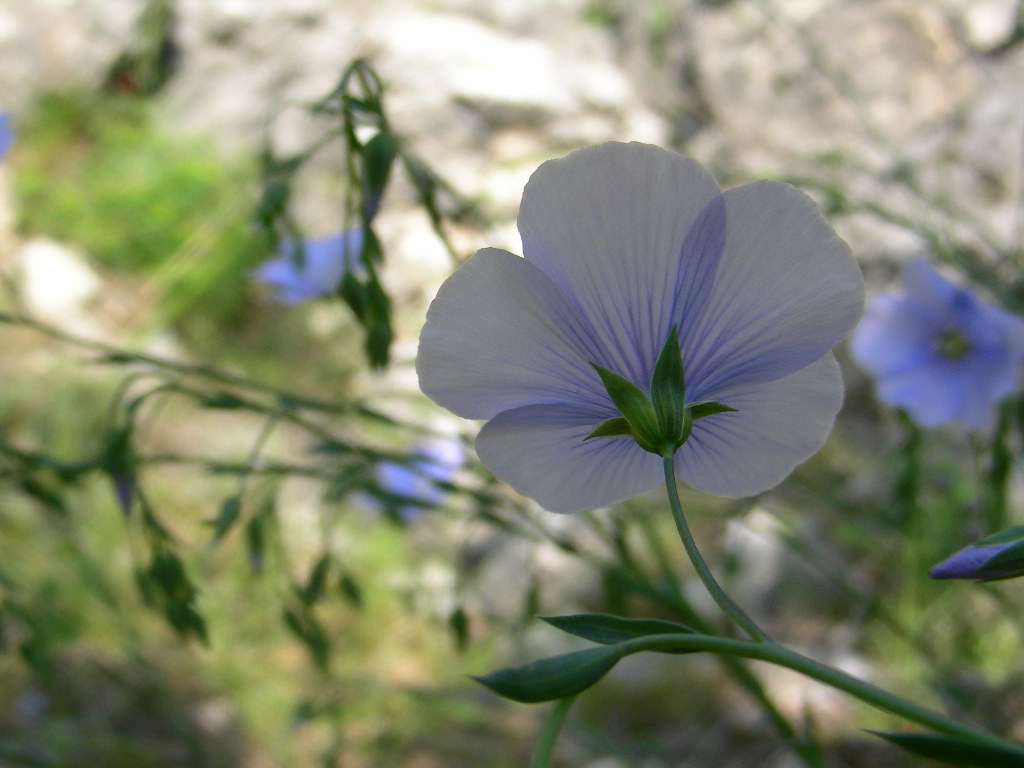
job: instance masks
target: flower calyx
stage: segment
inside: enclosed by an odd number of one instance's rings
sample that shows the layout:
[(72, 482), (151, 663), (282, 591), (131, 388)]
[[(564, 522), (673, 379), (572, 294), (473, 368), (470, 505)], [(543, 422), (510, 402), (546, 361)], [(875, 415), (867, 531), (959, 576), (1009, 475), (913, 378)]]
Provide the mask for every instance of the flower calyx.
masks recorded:
[(599, 365), (592, 363), (612, 401), (622, 415), (602, 422), (589, 433), (585, 440), (600, 437), (631, 436), (643, 450), (665, 457), (671, 457), (688, 440), (694, 420), (715, 414), (736, 411), (733, 407), (714, 401), (686, 402), (685, 378), (677, 329), (673, 326), (654, 366), (649, 394), (629, 380)]

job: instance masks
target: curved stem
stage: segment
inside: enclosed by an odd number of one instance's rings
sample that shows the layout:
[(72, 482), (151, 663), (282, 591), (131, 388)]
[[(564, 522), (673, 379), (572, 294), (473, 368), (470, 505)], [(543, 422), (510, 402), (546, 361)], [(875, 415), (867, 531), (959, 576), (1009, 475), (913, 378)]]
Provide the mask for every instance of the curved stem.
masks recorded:
[(830, 666), (783, 647), (771, 641), (751, 641), (696, 634), (666, 634), (646, 636), (622, 642), (618, 646), (627, 655), (643, 651), (666, 650), (703, 651), (769, 662), (795, 671), (848, 694), (877, 709), (888, 712), (938, 732), (1024, 755), (1023, 745), (978, 729), (906, 700)]
[(672, 456), (663, 456), (663, 465), (667, 492), (677, 530), (698, 575), (710, 594), (726, 614), (732, 618), (753, 639), (760, 642), (769, 642), (768, 636), (728, 595), (717, 582), (700, 553), (692, 536), (681, 507), (675, 475)]
[[(823, 759), (817, 744), (812, 738), (800, 734), (778, 708), (759, 680), (738, 657), (725, 654), (718, 656), (719, 660), (736, 681), (757, 703), (773, 726), (791, 747), (800, 759), (810, 768), (824, 768)], [(644, 515), (641, 521), (651, 547), (660, 566), (670, 594), (659, 595), (662, 601), (677, 611), (685, 624), (703, 634), (712, 634), (714, 630), (704, 618), (691, 606), (674, 575), (674, 570), (649, 517)]]
[(575, 700), (576, 696), (570, 696), (557, 701), (549, 713), (541, 732), (530, 763), (530, 768), (547, 768), (554, 745), (568, 712)]

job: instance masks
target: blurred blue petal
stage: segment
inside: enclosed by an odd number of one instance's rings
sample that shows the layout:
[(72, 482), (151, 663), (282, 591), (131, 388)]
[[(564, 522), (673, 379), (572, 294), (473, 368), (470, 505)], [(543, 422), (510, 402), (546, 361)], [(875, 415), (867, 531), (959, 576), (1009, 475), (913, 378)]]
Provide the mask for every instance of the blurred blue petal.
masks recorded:
[(464, 462), (464, 452), (459, 441), (439, 439), (419, 444), (413, 448), (408, 462), (402, 463), (386, 461), (378, 463), (376, 472), (378, 485), (385, 494), (397, 500), (396, 512), (402, 519), (411, 520), (421, 513), (424, 508), (438, 505), (444, 498), (445, 492), (437, 483), (450, 483)]
[(277, 257), (265, 262), (252, 273), (253, 279), (269, 285), (275, 289), (275, 298), (285, 304), (296, 304), (310, 299), (331, 296), (337, 291), (345, 274), (359, 269), (362, 244), (362, 229), (354, 229), (347, 232), (332, 236), (304, 241), (301, 248), (291, 240), (282, 243)]
[(8, 153), (14, 142), (14, 135), (10, 113), (0, 113), (0, 160), (4, 159)]
[(903, 273), (901, 293), (876, 295), (868, 301), (865, 316), (852, 338), (851, 349), (854, 359), (875, 378), (877, 395), (886, 404), (904, 408), (917, 423), (928, 428), (958, 421), (971, 428), (986, 429), (993, 423), (997, 403), (1017, 388), (1024, 354), (1024, 320), (981, 301), (973, 291), (947, 281), (922, 257), (909, 263)]
[(841, 383), (829, 350), (855, 323), (863, 301), (863, 285), (855, 261), (810, 199), (785, 183), (760, 182), (721, 192), (711, 176), (691, 160), (649, 145), (604, 144), (541, 165), (525, 188), (519, 219), (525, 258), (488, 248), (477, 253), (444, 283), (428, 313), (417, 361), (421, 387), (434, 401), (467, 418), (489, 419), (476, 440), (481, 459), (497, 476), (550, 510), (569, 512), (615, 503), (654, 487), (661, 481), (660, 460), (626, 436), (583, 440), (601, 422), (619, 415), (591, 363), (604, 367), (647, 390), (658, 354), (675, 325), (679, 330), (688, 400), (741, 401), (740, 411), (701, 418), (676, 458), (676, 472), (694, 487), (723, 495), (748, 495), (771, 487), (822, 445), (841, 402)]

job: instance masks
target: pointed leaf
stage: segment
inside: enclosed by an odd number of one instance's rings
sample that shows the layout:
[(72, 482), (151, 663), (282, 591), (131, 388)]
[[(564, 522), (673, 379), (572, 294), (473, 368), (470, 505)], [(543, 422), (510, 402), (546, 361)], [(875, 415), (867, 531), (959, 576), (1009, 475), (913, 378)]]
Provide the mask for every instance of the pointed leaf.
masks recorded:
[(1024, 746), (1018, 749), (996, 747), (938, 734), (924, 733), (891, 733), (868, 731), (887, 740), (913, 754), (943, 763), (960, 766), (969, 766), (973, 768), (1024, 768)]
[(656, 361), (652, 376), (651, 389), (651, 399), (658, 423), (660, 435), (671, 440), (674, 444), (673, 451), (679, 447), (688, 435), (686, 427), (685, 379), (677, 328), (673, 326)]
[(622, 653), (615, 645), (599, 647), (540, 660), (520, 667), (502, 669), (474, 679), (504, 697), (524, 703), (534, 703), (555, 700), (580, 693), (599, 681), (622, 657)]
[(1018, 571), (1024, 568), (1024, 541), (1020, 541), (1001, 550), (982, 562), (977, 568), (982, 571)]
[(976, 542), (974, 546), (988, 546), (1002, 544), (1006, 544), (1024, 540), (1024, 526), (1013, 526), (1009, 528), (984, 538)]
[(698, 402), (689, 406), (691, 415), (693, 421), (709, 416), (721, 413), (734, 412), (738, 410), (723, 403), (712, 401)]
[[(604, 645), (610, 645), (639, 637), (667, 634), (695, 634), (694, 630), (682, 624), (663, 620), (627, 618), (604, 614), (579, 614), (566, 616), (541, 617), (542, 620), (567, 633)], [(694, 651), (674, 651), (670, 650), (663, 653), (690, 653)]]
[(469, 621), (465, 612), (461, 607), (457, 607), (450, 616), (448, 622), (456, 647), (459, 652), (464, 652), (468, 646), (469, 638)]
[(395, 140), (387, 130), (381, 130), (362, 147), (362, 173), (363, 215), (366, 222), (371, 221), (379, 209), (381, 200), (389, 178), (396, 152)]
[(310, 605), (320, 600), (324, 593), (327, 581), (327, 577), (332, 566), (332, 562), (329, 554), (325, 553), (318, 560), (312, 569), (305, 585), (299, 592), (299, 597), (303, 603)]
[(591, 362), (592, 367), (597, 371), (613, 403), (629, 424), (631, 433), (642, 448), (650, 452), (659, 453), (658, 440), (659, 433), (657, 418), (650, 400), (646, 393), (632, 382), (617, 374)]
[(222, 539), (234, 524), (237, 520), (241, 511), (241, 500), (236, 494), (224, 500), (221, 506), (218, 518), (206, 522), (214, 527), (213, 541), (216, 542)]
[(338, 579), (338, 588), (341, 593), (350, 604), (357, 609), (362, 608), (364, 600), (362, 590), (357, 579), (349, 573), (343, 572)]
[(597, 437), (609, 437), (625, 435), (632, 435), (629, 425), (626, 419), (622, 417), (614, 417), (603, 422), (596, 427), (583, 439), (587, 440)]

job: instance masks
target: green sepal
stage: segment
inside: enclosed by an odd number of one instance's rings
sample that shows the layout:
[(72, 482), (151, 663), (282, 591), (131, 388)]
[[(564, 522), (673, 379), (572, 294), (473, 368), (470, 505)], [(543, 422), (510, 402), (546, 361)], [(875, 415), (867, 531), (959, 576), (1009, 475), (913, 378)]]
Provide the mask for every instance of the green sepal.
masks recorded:
[(644, 391), (627, 379), (592, 362), (591, 364), (601, 379), (612, 401), (629, 425), (630, 432), (640, 447), (647, 451), (660, 455), (658, 421), (650, 399)]
[(555, 700), (578, 694), (595, 684), (623, 657), (624, 653), (619, 647), (613, 645), (594, 648), (535, 661), (520, 667), (502, 669), (473, 679), (505, 698), (524, 703), (536, 703)]
[(690, 415), (693, 421), (709, 416), (721, 413), (736, 412), (738, 409), (716, 401), (705, 401), (693, 404), (689, 406)]
[[(639, 637), (670, 634), (695, 634), (695, 630), (682, 624), (663, 620), (626, 618), (607, 614), (575, 614), (577, 615), (539, 617), (544, 621), (557, 628), (572, 635), (604, 645), (610, 645)], [(658, 652), (674, 654), (697, 652), (693, 651), (666, 650)]]
[(626, 418), (620, 417), (614, 417), (603, 422), (596, 427), (583, 440), (588, 440), (595, 437), (610, 437), (626, 435), (633, 436)]
[(673, 453), (683, 444), (688, 436), (692, 422), (686, 408), (686, 392), (684, 370), (678, 337), (677, 328), (673, 326), (660, 352), (653, 371), (651, 386), (651, 400), (658, 424), (658, 431), (665, 448)]
[(1020, 540), (1024, 540), (1024, 526), (1013, 526), (1009, 528), (988, 536), (976, 542), (973, 546), (987, 546), (1000, 544), (1004, 544)]
[[(1024, 574), (1024, 539), (996, 553), (981, 563), (978, 567), (978, 571), (994, 571), (1005, 572), (1007, 577), (1019, 576)], [(974, 547), (983, 545), (978, 544)]]
[(868, 732), (885, 739), (905, 750), (921, 757), (956, 766), (970, 766), (974, 768), (1024, 768), (1024, 746), (1019, 750), (1008, 747), (1003, 748), (938, 734), (926, 733), (888, 733), (868, 730)]

